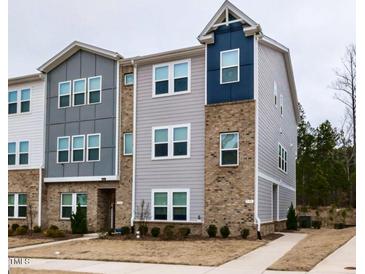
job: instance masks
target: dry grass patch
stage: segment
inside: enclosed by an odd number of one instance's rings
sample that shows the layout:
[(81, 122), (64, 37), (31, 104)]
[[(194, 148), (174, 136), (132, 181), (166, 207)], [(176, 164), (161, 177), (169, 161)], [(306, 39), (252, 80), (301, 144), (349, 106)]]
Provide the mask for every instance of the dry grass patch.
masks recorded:
[(33, 248), (30, 253), (28, 250), (10, 252), (8, 256), (21, 257), (46, 258), (69, 259), (99, 260), (108, 261), (140, 262), (149, 263), (181, 264), (192, 265), (216, 266), (241, 256), (267, 243), (269, 240), (256, 241), (252, 240), (232, 239), (197, 240), (179, 241), (121, 240), (108, 240), (97, 239), (91, 240), (60, 244), (52, 246)]
[(26, 268), (11, 268), (11, 274), (90, 274), (92, 273), (82, 272), (65, 271), (51, 270), (41, 270)]
[(12, 248), (26, 246), (31, 245), (44, 243), (54, 241), (54, 239), (48, 238), (33, 238), (17, 236), (11, 236), (13, 237), (8, 237), (8, 248)]
[(310, 270), (321, 261), (349, 240), (356, 234), (355, 226), (350, 228), (342, 229), (338, 230), (334, 229), (328, 229), (324, 228), (319, 230), (309, 229), (303, 229), (300, 231), (309, 234), (282, 257), (268, 268), (271, 270), (294, 271), (308, 271)]

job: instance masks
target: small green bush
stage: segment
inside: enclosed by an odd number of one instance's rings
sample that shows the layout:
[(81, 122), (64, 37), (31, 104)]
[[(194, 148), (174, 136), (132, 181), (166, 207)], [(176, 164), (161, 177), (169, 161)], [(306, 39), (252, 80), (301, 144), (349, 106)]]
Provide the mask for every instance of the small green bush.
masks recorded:
[(287, 218), (286, 225), (288, 230), (297, 230), (298, 227), (296, 213), (295, 215), (295, 210), (293, 205), (291, 202), (291, 205), (289, 209), (287, 214)]
[(52, 225), (48, 228), (54, 230), (59, 230), (59, 227), (55, 225)]
[(147, 235), (148, 231), (148, 227), (147, 224), (140, 224), (138, 230), (139, 231), (141, 236), (143, 236)]
[(44, 232), (45, 236), (49, 237), (54, 238), (64, 237), (65, 235), (65, 234), (62, 230), (56, 229), (49, 227), (51, 228), (49, 228)]
[(16, 231), (16, 230), (19, 226), (19, 225), (15, 223), (11, 225), (11, 229), (12, 231)]
[(82, 210), (80, 203), (79, 205), (78, 203), (76, 213), (72, 213), (70, 220), (71, 220), (71, 229), (73, 234), (84, 234), (88, 232), (87, 224), (87, 220), (86, 211)]
[(247, 239), (249, 235), (250, 231), (249, 229), (245, 228), (243, 229), (241, 229), (240, 234), (243, 239)]
[(28, 227), (23, 225), (23, 226), (18, 227), (15, 232), (16, 232), (16, 235), (23, 235), (27, 234), (28, 230)]
[(33, 232), (36, 233), (41, 233), (42, 232), (41, 227), (37, 226), (34, 226), (33, 228)]
[(151, 235), (156, 238), (157, 237), (160, 235), (160, 228), (158, 227), (153, 227), (151, 230)]
[(191, 233), (191, 229), (187, 227), (182, 227), (178, 229), (177, 235), (179, 239), (182, 239), (188, 237), (188, 235)]
[(316, 221), (312, 221), (312, 224), (313, 228), (318, 229), (320, 229), (322, 224), (322, 222), (318, 220), (314, 220)]
[(209, 237), (212, 238), (216, 237), (217, 231), (217, 227), (213, 224), (211, 225), (209, 225), (209, 226), (206, 231), (207, 231)]
[(166, 225), (163, 230), (162, 238), (165, 240), (173, 240), (175, 236), (174, 226), (172, 225)]
[(220, 229), (220, 233), (222, 237), (222, 238), (226, 238), (230, 235), (230, 231), (228, 226), (224, 225), (226, 226), (221, 227)]
[(335, 229), (343, 229), (347, 226), (343, 223), (335, 223), (334, 226)]
[(124, 226), (123, 228), (122, 226), (120, 230), (121, 234), (122, 235), (129, 235), (130, 233), (130, 227), (128, 226)]

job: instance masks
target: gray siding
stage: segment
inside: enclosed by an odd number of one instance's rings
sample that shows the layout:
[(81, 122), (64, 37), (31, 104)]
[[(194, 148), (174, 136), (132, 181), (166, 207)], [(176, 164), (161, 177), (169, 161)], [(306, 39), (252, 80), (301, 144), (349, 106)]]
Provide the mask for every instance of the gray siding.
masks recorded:
[[(258, 147), (258, 171), (272, 178), (277, 182), (281, 182), (295, 188), (296, 176), (295, 170), (296, 166), (297, 128), (295, 117), (286, 68), (283, 54), (259, 43), (258, 50)], [(288, 154), (288, 170), (287, 174), (278, 169), (278, 144), (279, 142), (284, 146)], [(267, 199), (266, 195), (261, 195), (262, 199), (258, 201), (262, 216), (267, 216), (270, 212), (262, 212), (265, 208), (268, 210), (265, 199)], [(280, 94), (283, 94), (284, 104), (284, 114), (282, 119), (280, 112)], [(274, 102), (274, 80), (277, 84), (278, 103), (276, 108)], [(269, 184), (271, 188), (273, 183), (259, 178), (259, 182)], [(295, 201), (295, 195), (292, 195), (292, 200)]]
[[(97, 176), (102, 176), (115, 175), (115, 158), (116, 142), (115, 138), (116, 126), (116, 98), (117, 75), (116, 70), (117, 66), (116, 61), (81, 50), (47, 74), (47, 102), (46, 135), (46, 155), (45, 159), (46, 171), (46, 177)], [(101, 154), (99, 162), (89, 162), (58, 164), (56, 163), (57, 153), (57, 137), (62, 136), (69, 136), (82, 134), (86, 135), (93, 133), (101, 133)], [(58, 109), (58, 82), (85, 78), (102, 75), (102, 81), (101, 104), (87, 105)]]
[(261, 222), (268, 222), (272, 221), (272, 196), (273, 198), (272, 191), (272, 184), (271, 182), (260, 177), (258, 179), (258, 201), (259, 199), (258, 208), (258, 215), (260, 219)]
[(287, 188), (283, 187), (279, 187), (279, 219), (286, 219), (287, 215), (288, 209), (290, 206), (291, 202), (293, 202), (294, 207), (295, 205), (295, 192)]
[[(143, 65), (138, 68), (137, 79), (137, 101), (136, 134), (136, 207), (137, 209), (143, 199), (151, 205), (151, 189), (161, 189), (186, 188), (190, 189), (190, 221), (196, 221), (199, 214), (203, 218), (204, 210), (204, 153), (205, 127), (204, 123), (205, 119), (204, 105), (205, 101), (205, 72), (204, 56), (191, 57), (191, 93), (157, 98), (152, 98), (152, 65)], [(186, 159), (151, 160), (152, 142), (152, 127), (173, 125), (191, 123), (191, 157)]]

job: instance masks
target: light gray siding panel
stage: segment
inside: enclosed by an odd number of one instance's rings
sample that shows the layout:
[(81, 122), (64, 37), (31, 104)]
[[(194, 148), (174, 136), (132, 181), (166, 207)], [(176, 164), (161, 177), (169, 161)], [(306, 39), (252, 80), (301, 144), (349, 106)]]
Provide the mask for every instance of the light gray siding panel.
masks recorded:
[(272, 203), (273, 205), (272, 199), (273, 195), (272, 194), (273, 184), (269, 181), (259, 177), (258, 180), (258, 201), (259, 199), (258, 206), (258, 215), (262, 223), (263, 222), (268, 222), (272, 221)]
[[(190, 221), (196, 221), (199, 215), (203, 219), (204, 211), (204, 164), (205, 114), (204, 110), (205, 98), (205, 73), (204, 56), (191, 57), (191, 93), (157, 98), (152, 98), (152, 65), (145, 65), (138, 67), (137, 78), (137, 90), (136, 157), (136, 208), (144, 200), (151, 205), (151, 189), (161, 189), (186, 188), (190, 189)], [(182, 124), (191, 123), (191, 157), (187, 159), (155, 160), (151, 160), (152, 142), (152, 127)]]
[(279, 190), (279, 218), (282, 219), (286, 219), (287, 215), (288, 208), (290, 207), (291, 202), (293, 202), (294, 207), (295, 205), (295, 200), (296, 200), (295, 196), (295, 192), (289, 189), (284, 187), (280, 187)]

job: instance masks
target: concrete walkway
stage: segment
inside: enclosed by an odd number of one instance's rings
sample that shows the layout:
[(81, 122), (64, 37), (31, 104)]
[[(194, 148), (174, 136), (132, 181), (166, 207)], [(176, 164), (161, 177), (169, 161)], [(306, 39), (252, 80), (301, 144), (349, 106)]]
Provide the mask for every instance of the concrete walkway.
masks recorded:
[(234, 274), (239, 273), (256, 274), (263, 273), (265, 269), (282, 256), (307, 235), (303, 234), (295, 233), (285, 233), (284, 236), (261, 247), (248, 254), (217, 267), (190, 266), (180, 265), (155, 264), (135, 263), (113, 262), (77, 260), (36, 259), (30, 259), (30, 264), (26, 265), (17, 265), (13, 267), (23, 267), (37, 269), (59, 270), (98, 273), (106, 273), (111, 274), (115, 273), (124, 274), (192, 274)]

